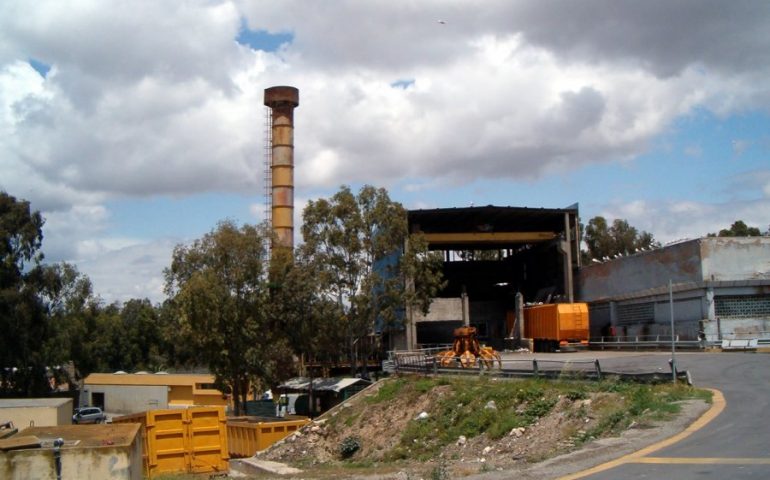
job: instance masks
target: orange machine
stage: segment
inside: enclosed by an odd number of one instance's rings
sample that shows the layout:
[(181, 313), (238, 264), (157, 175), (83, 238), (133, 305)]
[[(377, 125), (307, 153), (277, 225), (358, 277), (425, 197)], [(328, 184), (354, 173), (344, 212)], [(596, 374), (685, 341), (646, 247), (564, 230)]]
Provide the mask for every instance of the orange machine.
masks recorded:
[(452, 349), (440, 352), (436, 356), (442, 366), (448, 366), (459, 363), (460, 366), (464, 368), (476, 365), (477, 361), (481, 361), (488, 368), (492, 368), (496, 359), (502, 368), (501, 357), (499, 353), (492, 348), (480, 346), (477, 337), (477, 329), (474, 327), (467, 326), (454, 329), (454, 340)]
[(534, 339), (534, 352), (547, 352), (568, 347), (587, 346), (589, 337), (589, 326), (588, 305), (584, 303), (558, 303), (524, 307), (524, 337)]

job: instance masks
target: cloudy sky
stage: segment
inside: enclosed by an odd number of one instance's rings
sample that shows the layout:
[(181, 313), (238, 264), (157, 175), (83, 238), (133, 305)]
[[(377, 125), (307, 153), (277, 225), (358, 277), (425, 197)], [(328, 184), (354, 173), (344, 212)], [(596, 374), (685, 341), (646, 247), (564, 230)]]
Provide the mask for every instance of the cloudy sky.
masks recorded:
[(300, 88), (300, 106), (296, 112), (296, 205), (334, 193), (341, 184), (382, 186), (409, 209), (477, 205), (565, 207), (579, 201), (583, 221), (597, 215), (625, 219), (662, 241), (698, 237), (727, 226), (738, 218), (767, 231), (770, 213), (770, 3), (753, 1), (428, 1), (90, 0), (0, 1), (0, 189), (28, 201), (46, 217), (43, 248), (47, 261), (71, 261), (92, 279), (97, 293), (108, 302), (136, 297), (162, 301), (162, 269), (169, 264), (172, 246), (200, 237), (226, 218), (255, 224), (263, 218), (264, 88), (288, 84)]

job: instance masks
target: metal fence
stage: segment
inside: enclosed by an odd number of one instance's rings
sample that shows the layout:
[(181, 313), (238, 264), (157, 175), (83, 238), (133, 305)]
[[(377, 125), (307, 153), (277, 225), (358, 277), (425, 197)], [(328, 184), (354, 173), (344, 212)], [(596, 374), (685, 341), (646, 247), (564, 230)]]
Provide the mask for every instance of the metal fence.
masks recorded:
[[(635, 336), (606, 336), (591, 338), (589, 341), (589, 348), (603, 350), (607, 349), (628, 350), (640, 350), (671, 349), (672, 339), (671, 335), (637, 335)], [(673, 341), (676, 349), (700, 349), (708, 347), (710, 342), (698, 340), (681, 340), (679, 335), (674, 335)]]
[[(591, 338), (588, 346), (593, 349), (604, 350), (611, 349), (622, 350), (666, 350), (671, 348), (671, 335), (638, 335), (634, 336), (606, 336)], [(756, 339), (759, 347), (770, 346), (770, 332), (762, 331), (747, 333), (726, 333), (722, 335), (705, 335), (699, 340), (682, 340), (678, 334), (674, 336), (675, 349), (693, 350), (722, 347), (724, 340), (745, 340)]]
[[(391, 372), (427, 375), (470, 375), (506, 378), (533, 378), (601, 380), (610, 377), (645, 383), (663, 383), (672, 381), (672, 372), (622, 372), (605, 370), (598, 359), (588, 360), (519, 359), (504, 359), (491, 365), (478, 360), (474, 366), (462, 367), (457, 357), (451, 366), (443, 364), (436, 356), (435, 348), (430, 350), (400, 351), (389, 352), (389, 364)], [(676, 371), (678, 380), (692, 383), (688, 371)]]

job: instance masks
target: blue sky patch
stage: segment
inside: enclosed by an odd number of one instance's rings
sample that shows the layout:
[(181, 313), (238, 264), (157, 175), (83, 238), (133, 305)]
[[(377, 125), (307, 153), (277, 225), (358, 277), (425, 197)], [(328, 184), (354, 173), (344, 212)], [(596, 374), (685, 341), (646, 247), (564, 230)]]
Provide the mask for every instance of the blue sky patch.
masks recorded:
[(409, 86), (414, 85), (415, 81), (414, 79), (400, 79), (390, 84), (391, 87), (396, 88), (407, 89)]
[(51, 66), (40, 61), (32, 58), (28, 60), (29, 65), (34, 69), (44, 78), (46, 78), (48, 73), (51, 68)]
[(275, 33), (271, 33), (265, 30), (250, 30), (247, 26), (245, 21), (243, 21), (238, 35), (235, 40), (240, 44), (248, 46), (255, 50), (260, 50), (268, 52), (273, 52), (278, 50), (283, 44), (292, 42), (294, 37), (292, 33), (287, 32)]

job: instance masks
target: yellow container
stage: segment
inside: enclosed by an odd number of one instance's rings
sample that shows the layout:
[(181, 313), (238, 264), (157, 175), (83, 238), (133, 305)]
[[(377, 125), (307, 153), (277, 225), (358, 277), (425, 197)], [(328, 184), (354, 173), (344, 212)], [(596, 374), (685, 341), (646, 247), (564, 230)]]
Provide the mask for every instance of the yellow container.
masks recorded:
[(225, 472), (229, 471), (226, 421), (224, 407), (195, 407), (184, 409), (174, 409), (152, 410), (146, 412), (114, 418), (112, 423), (138, 423), (142, 425), (144, 444), (144, 453), (143, 458), (146, 475), (150, 478), (157, 474), (179, 472), (196, 473)]
[(548, 304), (525, 307), (524, 312), (525, 324), (525, 337), (537, 340), (543, 340), (555, 342), (576, 342), (587, 341), (589, 337), (589, 328), (588, 305), (584, 303), (560, 303), (558, 304)]
[(253, 455), (257, 452), (265, 449), (282, 439), (295, 432), (311, 421), (307, 418), (302, 419), (272, 422), (260, 422), (228, 421), (227, 426), (228, 444), (231, 457), (248, 457)]

